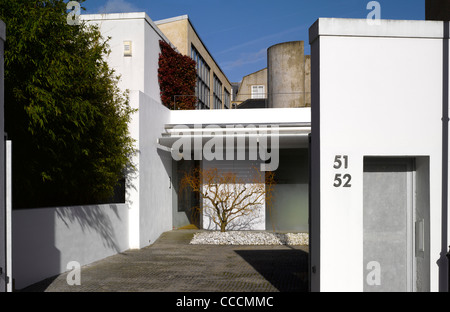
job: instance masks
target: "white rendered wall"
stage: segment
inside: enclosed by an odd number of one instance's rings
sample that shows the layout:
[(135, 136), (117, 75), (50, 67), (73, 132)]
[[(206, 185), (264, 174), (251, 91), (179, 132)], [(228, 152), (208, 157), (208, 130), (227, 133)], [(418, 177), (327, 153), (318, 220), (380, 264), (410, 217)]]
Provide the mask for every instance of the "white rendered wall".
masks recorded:
[(170, 111), (158, 101), (140, 92), (133, 92), (132, 99), (139, 98), (139, 195), (140, 208), (139, 217), (139, 248), (147, 246), (155, 242), (158, 237), (164, 232), (172, 229), (172, 188), (171, 184), (172, 168), (172, 158), (171, 153), (158, 147), (158, 139), (164, 131), (164, 127), (169, 121), (170, 115)]
[[(314, 178), (312, 206), (313, 213), (320, 213), (320, 233), (314, 233), (320, 236), (320, 259), (313, 256), (312, 265), (320, 269), (320, 282), (312, 273), (312, 283), (320, 286), (320, 291), (362, 291), (364, 279), (363, 254), (363, 156), (430, 156), (430, 255), (431, 290), (436, 291), (439, 287), (437, 260), (441, 251), (441, 241), (442, 109), (443, 43), (442, 39), (443, 24), (439, 22), (411, 21), (381, 21), (381, 26), (368, 26), (366, 20), (321, 19), (311, 28), (313, 101), (312, 105), (313, 173), (320, 174), (320, 184)], [(352, 174), (352, 188), (333, 188), (336, 171), (333, 167), (335, 155), (348, 155), (349, 167), (344, 173)]]
[(309, 123), (311, 120), (311, 108), (279, 108), (277, 109), (248, 109), (208, 110), (176, 111), (172, 111), (170, 122), (172, 124), (179, 124), (183, 125), (194, 124), (209, 124), (213, 125), (226, 124), (238, 124), (281, 123), (295, 123), (302, 122)]
[[(160, 50), (159, 45), (159, 40), (169, 41), (162, 33), (144, 11), (139, 13), (103, 14), (81, 15), (81, 18), (89, 24), (94, 24), (98, 25), (104, 38), (110, 37), (109, 44), (111, 51), (108, 60), (109, 65), (122, 77), (119, 85), (122, 90), (139, 90), (147, 94), (156, 99), (160, 99), (159, 90), (159, 86), (157, 78), (158, 60)], [(124, 56), (124, 41), (132, 41), (132, 56)]]
[(129, 249), (128, 230), (128, 206), (124, 204), (108, 204), (106, 205), (82, 206), (51, 208), (14, 210), (12, 215), (13, 241), (13, 274), (16, 289), (21, 289), (44, 279), (55, 276), (68, 270), (67, 266), (69, 262), (76, 261), (82, 266)]
[[(131, 136), (135, 141), (135, 146), (139, 152), (133, 159), (138, 172), (128, 178), (126, 198), (130, 208), (129, 225), (130, 248), (135, 249), (147, 246), (155, 241), (163, 231), (170, 230), (172, 225), (171, 214), (170, 176), (168, 156), (157, 148), (157, 139), (164, 130), (164, 125), (169, 119), (169, 111), (161, 104), (158, 77), (158, 63), (160, 50), (159, 41), (163, 40), (169, 42), (159, 29), (145, 12), (138, 13), (82, 15), (82, 19), (98, 25), (103, 36), (110, 37), (109, 43), (111, 51), (108, 61), (109, 65), (121, 76), (119, 86), (123, 91), (130, 90), (130, 105), (138, 110), (132, 117), (129, 127)], [(124, 56), (124, 41), (132, 41), (132, 56)]]
[[(88, 24), (94, 24), (98, 25), (101, 33), (104, 38), (110, 37), (108, 42), (111, 50), (111, 53), (107, 59), (109, 64), (121, 77), (119, 87), (123, 90), (144, 90), (144, 74), (145, 70), (144, 55), (145, 40), (144, 39), (145, 19), (141, 18), (135, 19), (125, 19), (118, 16), (120, 14), (114, 14), (118, 17), (113, 19), (108, 19), (100, 15), (81, 15), (82, 19), (89, 21)], [(132, 41), (132, 57), (124, 57), (124, 41)]]
[(159, 138), (170, 118), (170, 111), (159, 102), (138, 91), (130, 91), (130, 103), (132, 107), (138, 109), (138, 113), (134, 114), (129, 127), (131, 136), (136, 140), (135, 145), (139, 152), (133, 158), (133, 162), (137, 171), (129, 176), (127, 183), (126, 201), (130, 206), (130, 248), (137, 249), (150, 245), (164, 232), (172, 229), (172, 199), (171, 180), (172, 160), (170, 152), (160, 149), (157, 143)]

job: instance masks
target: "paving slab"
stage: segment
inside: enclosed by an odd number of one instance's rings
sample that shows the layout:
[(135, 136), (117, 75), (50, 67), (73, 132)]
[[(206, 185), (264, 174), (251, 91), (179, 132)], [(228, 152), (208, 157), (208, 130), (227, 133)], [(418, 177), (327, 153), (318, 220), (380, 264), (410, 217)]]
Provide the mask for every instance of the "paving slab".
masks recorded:
[(190, 245), (189, 243), (193, 236), (199, 230), (173, 230), (162, 234), (155, 243), (145, 248), (137, 250), (130, 250), (82, 267), (81, 272), (81, 285), (70, 286), (67, 282), (67, 273), (56, 276), (30, 286), (20, 291), (33, 292), (303, 292), (308, 290), (308, 246), (240, 246)]

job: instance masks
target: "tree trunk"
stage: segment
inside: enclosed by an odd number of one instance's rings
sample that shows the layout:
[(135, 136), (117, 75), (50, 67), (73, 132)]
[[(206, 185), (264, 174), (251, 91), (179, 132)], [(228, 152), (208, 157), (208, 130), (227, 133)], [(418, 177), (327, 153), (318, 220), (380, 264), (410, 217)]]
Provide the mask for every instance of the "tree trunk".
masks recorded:
[(226, 226), (227, 224), (222, 222), (221, 225), (221, 230), (220, 228), (221, 232), (225, 232), (226, 230)]

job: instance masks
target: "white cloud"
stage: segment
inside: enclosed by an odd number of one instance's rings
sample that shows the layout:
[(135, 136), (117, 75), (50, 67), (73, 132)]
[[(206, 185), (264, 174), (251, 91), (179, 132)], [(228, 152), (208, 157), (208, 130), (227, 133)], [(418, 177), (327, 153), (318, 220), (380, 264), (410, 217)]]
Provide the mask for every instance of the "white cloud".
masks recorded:
[(283, 36), (294, 32), (298, 32), (307, 28), (306, 26), (302, 25), (303, 26), (298, 26), (293, 28), (287, 29), (277, 33), (264, 36), (258, 38), (253, 40), (248, 41), (238, 45), (230, 47), (221, 51), (217, 53), (217, 55), (221, 55), (226, 54), (232, 51), (239, 50), (245, 47), (257, 44), (261, 42), (267, 41), (271, 39), (278, 38)]
[(141, 10), (133, 4), (124, 0), (108, 0), (105, 5), (102, 6), (98, 9), (98, 13), (102, 14), (113, 13), (122, 13), (137, 12)]
[(246, 65), (256, 63), (265, 60), (267, 56), (267, 49), (264, 48), (256, 52), (251, 53), (242, 53), (238, 59), (231, 61), (222, 63), (221, 67), (223, 68), (221, 69), (228, 70), (232, 69)]

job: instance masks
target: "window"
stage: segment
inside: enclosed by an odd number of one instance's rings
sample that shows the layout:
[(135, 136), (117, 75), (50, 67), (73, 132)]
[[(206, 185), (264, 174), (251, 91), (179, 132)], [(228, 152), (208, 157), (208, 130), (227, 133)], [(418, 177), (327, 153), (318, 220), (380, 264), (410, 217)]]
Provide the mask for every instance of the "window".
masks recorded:
[(228, 90), (224, 89), (224, 107), (225, 109), (229, 109), (230, 107), (231, 102), (230, 97), (230, 92), (229, 94)]
[(214, 84), (214, 90), (213, 88), (214, 94), (214, 109), (222, 109), (222, 84), (218, 77), (215, 74), (213, 78)]
[(253, 85), (251, 88), (251, 98), (254, 99), (264, 99), (265, 97), (265, 86), (263, 85)]
[(132, 42), (130, 41), (124, 41), (124, 56), (132, 56)]
[(210, 105), (210, 69), (209, 67), (194, 46), (192, 44), (191, 49), (191, 57), (195, 62), (196, 60), (197, 76), (196, 95), (198, 100), (197, 109), (209, 109)]

